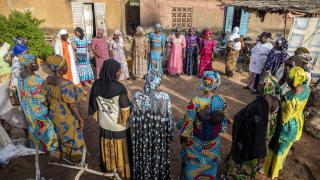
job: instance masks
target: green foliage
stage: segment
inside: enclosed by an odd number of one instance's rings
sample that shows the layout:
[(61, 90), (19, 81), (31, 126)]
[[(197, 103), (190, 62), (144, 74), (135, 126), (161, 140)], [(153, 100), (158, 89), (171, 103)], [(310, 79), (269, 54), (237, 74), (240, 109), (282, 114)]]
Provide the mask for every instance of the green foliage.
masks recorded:
[(28, 39), (28, 47), (30, 53), (41, 58), (45, 58), (53, 52), (53, 48), (45, 40), (43, 32), (39, 28), (40, 24), (44, 22), (44, 20), (38, 20), (32, 16), (31, 12), (24, 13), (16, 11), (11, 11), (11, 14), (7, 17), (0, 15), (0, 41), (7, 42), (13, 47), (14, 43), (12, 39), (14, 37), (23, 37)]

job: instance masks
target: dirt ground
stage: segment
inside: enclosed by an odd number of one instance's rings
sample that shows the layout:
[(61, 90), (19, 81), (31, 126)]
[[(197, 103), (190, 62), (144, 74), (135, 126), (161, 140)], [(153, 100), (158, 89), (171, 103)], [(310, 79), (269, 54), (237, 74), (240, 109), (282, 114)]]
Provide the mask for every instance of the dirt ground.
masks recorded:
[[(299, 142), (295, 143), (293, 148), (287, 160), (284, 165), (284, 168), (280, 175), (279, 179), (288, 179), (293, 180), (297, 179), (306, 180), (320, 179), (320, 141), (315, 139), (307, 134), (303, 134), (302, 138)], [(199, 89), (200, 82), (198, 78), (185, 76), (178, 78), (169, 78), (165, 75), (160, 89), (170, 94), (175, 122), (179, 121), (183, 116), (186, 105), (191, 98), (202, 93)], [(251, 94), (249, 90), (243, 89), (245, 81), (247, 77), (247, 73), (236, 73), (232, 79), (225, 78), (224, 73), (224, 65), (220, 62), (214, 62), (214, 69), (220, 71), (223, 79), (221, 84), (217, 92), (223, 94), (228, 104), (229, 110), (229, 114), (232, 116), (247, 104), (253, 100), (255, 96)], [(27, 157), (22, 157), (11, 160), (10, 164), (4, 168), (0, 169), (0, 180), (21, 180), (35, 177), (34, 160), (32, 155)], [(87, 157), (87, 161), (91, 169), (99, 170), (99, 147), (98, 143), (99, 131), (98, 123), (87, 118), (84, 134), (89, 153)], [(46, 155), (41, 155), (40, 159), (41, 175), (47, 179), (60, 180), (65, 180), (74, 179), (77, 171), (65, 168), (48, 165)], [(172, 158), (171, 175), (172, 179), (178, 179), (180, 172), (180, 167), (178, 131), (176, 129), (172, 145)], [(129, 92), (130, 98), (137, 91), (142, 89), (144, 82), (140, 80), (129, 80), (124, 83)], [(231, 127), (229, 127), (228, 132), (223, 135), (222, 148), (222, 161), (230, 150), (231, 140)], [(83, 174), (80, 179), (87, 180), (96, 180), (105, 178), (89, 174)], [(86, 112), (87, 106), (87, 100), (84, 99), (83, 108), (82, 112)], [(262, 175), (258, 175), (257, 179), (265, 179)], [(223, 170), (223, 161), (220, 167)]]

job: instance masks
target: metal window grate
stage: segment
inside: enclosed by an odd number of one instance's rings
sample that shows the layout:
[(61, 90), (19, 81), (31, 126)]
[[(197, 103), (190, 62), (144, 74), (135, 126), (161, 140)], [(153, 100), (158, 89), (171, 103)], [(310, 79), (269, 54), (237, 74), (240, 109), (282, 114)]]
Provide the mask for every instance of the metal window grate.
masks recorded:
[(180, 7), (174, 6), (176, 7), (172, 7), (172, 28), (183, 28), (181, 29), (185, 30), (189, 29), (192, 25), (192, 16), (193, 8), (191, 7)]

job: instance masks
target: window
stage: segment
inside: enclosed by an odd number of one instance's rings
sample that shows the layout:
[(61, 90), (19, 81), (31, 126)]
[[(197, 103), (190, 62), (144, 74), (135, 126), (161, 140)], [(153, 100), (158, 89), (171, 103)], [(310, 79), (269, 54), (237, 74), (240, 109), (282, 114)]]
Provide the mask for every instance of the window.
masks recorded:
[(172, 7), (172, 28), (183, 28), (181, 29), (185, 30), (189, 29), (192, 25), (192, 14), (193, 8), (191, 7)]

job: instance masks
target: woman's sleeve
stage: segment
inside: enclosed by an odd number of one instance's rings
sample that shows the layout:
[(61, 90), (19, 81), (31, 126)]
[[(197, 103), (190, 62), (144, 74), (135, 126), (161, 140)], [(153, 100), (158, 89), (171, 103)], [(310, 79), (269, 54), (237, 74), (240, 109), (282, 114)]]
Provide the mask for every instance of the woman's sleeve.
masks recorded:
[(181, 136), (187, 138), (192, 138), (193, 134), (193, 125), (196, 119), (196, 106), (193, 101), (192, 99), (188, 104), (186, 112), (182, 121), (178, 124), (177, 128), (181, 130)]
[(184, 36), (183, 35), (182, 42), (182, 47), (185, 48), (186, 48), (186, 40)]
[(130, 116), (131, 111), (129, 99), (127, 93), (123, 94), (121, 94), (119, 98), (120, 114), (120, 116), (118, 124), (121, 124), (123, 126), (127, 126), (128, 121)]
[(37, 76), (33, 76), (35, 77), (30, 78), (29, 85), (33, 87), (31, 92), (34, 100), (40, 102), (38, 103), (42, 103), (46, 101), (45, 95), (43, 93), (42, 95), (41, 89), (42, 91), (44, 81), (41, 77)]
[(61, 89), (62, 100), (66, 103), (69, 104), (76, 104), (77, 102), (78, 95), (79, 95), (76, 89), (77, 87), (72, 83), (70, 83), (66, 85)]
[(282, 124), (285, 124), (290, 121), (296, 112), (296, 106), (297, 102), (296, 101), (298, 100), (294, 99), (293, 100), (289, 100), (285, 102), (283, 102), (282, 107)]

